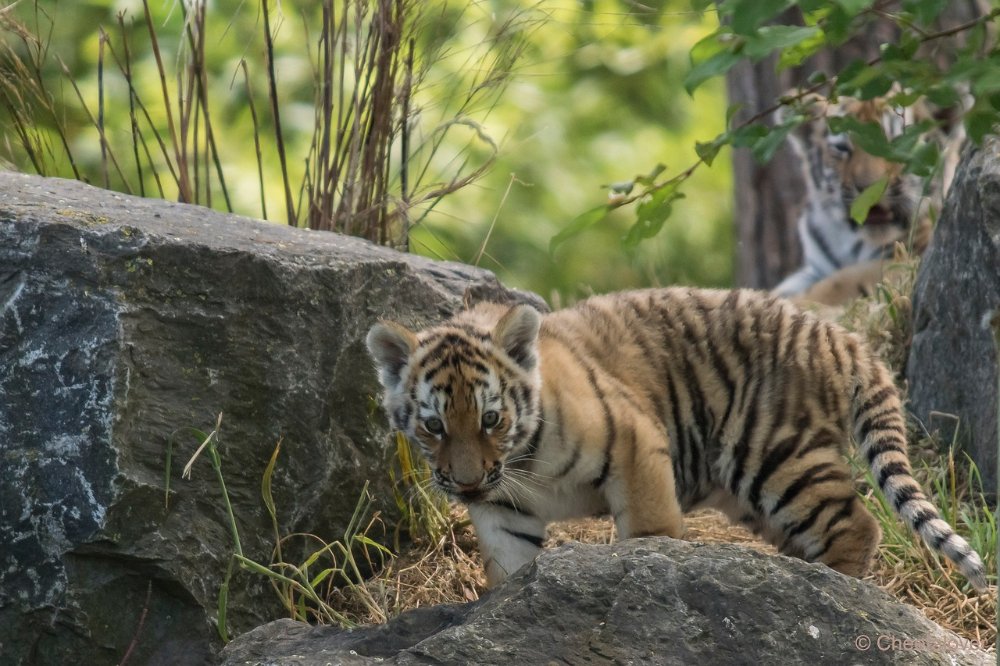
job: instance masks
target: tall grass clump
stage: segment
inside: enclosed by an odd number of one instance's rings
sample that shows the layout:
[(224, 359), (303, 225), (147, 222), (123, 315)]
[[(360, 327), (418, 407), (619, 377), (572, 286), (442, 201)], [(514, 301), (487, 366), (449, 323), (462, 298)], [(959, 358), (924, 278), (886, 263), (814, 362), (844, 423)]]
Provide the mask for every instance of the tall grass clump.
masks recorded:
[(231, 579), (237, 568), (267, 578), (288, 617), (303, 622), (351, 627), (363, 624), (382, 623), (402, 611), (424, 605), (475, 600), (486, 587), (469, 517), (455, 508), (441, 494), (429, 488), (430, 478), (426, 463), (414, 456), (405, 437), (397, 435), (397, 455), (391, 475), (396, 481), (396, 501), (402, 516), (396, 528), (394, 551), (382, 544), (389, 543), (389, 535), (379, 513), (372, 513), (373, 500), (366, 481), (342, 537), (331, 541), (310, 533), (283, 533), (272, 488), (274, 473), (279, 461), (282, 444), (279, 440), (262, 474), (261, 498), (270, 520), (274, 545), (268, 562), (253, 559), (245, 552), (223, 472), (219, 446), (222, 414), (210, 432), (186, 427), (172, 436), (166, 451), (166, 495), (169, 504), (171, 459), (180, 434), (190, 435), (198, 445), (182, 471), (182, 478), (190, 478), (197, 460), (206, 457), (215, 474), (232, 548), (219, 592), (217, 626), (223, 642), (229, 639), (227, 623)]
[[(123, 11), (112, 17), (107, 8), (24, 0), (0, 11), (0, 119), (9, 131), (0, 151), (15, 167), (48, 176), (70, 177), (124, 192), (171, 199), (249, 214), (308, 228), (341, 231), (405, 249), (410, 231), (442, 198), (476, 181), (492, 164), (497, 146), (482, 124), (499, 97), (522, 50), (529, 23), (520, 12), (498, 20), (473, 3), (409, 0), (323, 0), (313, 3), (231, 0), (152, 3), (142, 0), (138, 15)], [(487, 38), (473, 50), (450, 51), (448, 35), (471, 21), (488, 21)], [(433, 66), (445, 60), (453, 63), (444, 76)]]
[[(220, 637), (228, 642), (227, 622), (229, 586), (236, 567), (267, 578), (290, 618), (305, 622), (352, 627), (363, 623), (386, 622), (388, 616), (382, 580), (394, 555), (375, 538), (382, 524), (378, 514), (372, 514), (373, 499), (365, 483), (354, 510), (341, 538), (329, 542), (314, 534), (302, 533), (282, 534), (277, 517), (277, 508), (272, 491), (272, 480), (281, 449), (281, 441), (276, 446), (262, 476), (261, 497), (270, 519), (275, 541), (269, 562), (264, 563), (246, 556), (224, 477), (218, 446), (222, 417), (221, 413), (214, 429), (209, 434), (195, 428), (184, 429), (200, 443), (184, 468), (181, 478), (190, 478), (195, 463), (203, 455), (207, 456), (216, 476), (232, 542), (232, 550), (224, 580), (220, 587), (217, 620)], [(167, 450), (168, 477), (173, 447), (173, 438)]]

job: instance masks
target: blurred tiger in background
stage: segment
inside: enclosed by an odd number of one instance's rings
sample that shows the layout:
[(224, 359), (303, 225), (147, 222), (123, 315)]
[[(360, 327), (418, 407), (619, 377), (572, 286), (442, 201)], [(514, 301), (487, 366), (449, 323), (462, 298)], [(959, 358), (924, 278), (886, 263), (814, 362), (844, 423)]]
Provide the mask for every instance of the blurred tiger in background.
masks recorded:
[[(868, 295), (881, 280), (887, 260), (891, 259), (897, 242), (905, 244), (913, 254), (921, 254), (929, 244), (933, 224), (955, 171), (965, 135), (962, 122), (949, 122), (950, 114), (936, 113), (922, 100), (905, 107), (892, 104), (890, 96), (864, 101), (842, 96), (834, 102), (814, 93), (803, 98), (802, 105), (809, 119), (789, 134), (789, 143), (799, 162), (807, 191), (796, 226), (803, 251), (803, 265), (779, 284), (772, 293), (814, 303), (839, 306), (858, 296)], [(941, 155), (941, 168), (926, 187), (924, 179), (904, 170), (904, 165), (871, 154), (856, 146), (849, 134), (830, 131), (829, 118), (846, 116), (880, 126), (889, 141), (902, 135), (907, 128), (928, 119), (933, 126), (921, 139), (936, 142)], [(852, 219), (850, 209), (859, 194), (884, 179), (885, 189), (861, 223)], [(788, 110), (779, 111), (778, 122), (784, 120)]]

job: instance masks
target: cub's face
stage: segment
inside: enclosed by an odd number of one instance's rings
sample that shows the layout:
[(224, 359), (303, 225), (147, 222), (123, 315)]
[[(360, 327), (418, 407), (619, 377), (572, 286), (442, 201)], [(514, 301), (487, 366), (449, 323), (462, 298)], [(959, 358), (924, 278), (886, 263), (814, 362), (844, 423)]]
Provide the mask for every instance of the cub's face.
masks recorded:
[[(802, 159), (804, 176), (813, 192), (826, 192), (841, 199), (843, 220), (854, 227), (871, 244), (882, 246), (905, 237), (914, 218), (921, 194), (921, 181), (919, 177), (904, 172), (902, 165), (871, 154), (856, 146), (848, 134), (831, 132), (828, 119), (838, 117), (851, 117), (863, 123), (874, 123), (880, 126), (887, 139), (891, 140), (901, 135), (906, 128), (914, 123), (913, 110), (893, 107), (881, 98), (863, 101), (842, 96), (835, 104), (817, 96), (805, 100), (812, 119), (790, 135), (794, 147)], [(883, 179), (887, 182), (879, 200), (870, 208), (865, 220), (860, 224), (852, 219), (849, 212), (852, 204), (863, 191)]]
[(476, 309), (495, 313), (495, 318), (486, 317), (493, 329), (477, 325), (477, 313), (416, 334), (397, 324), (385, 322), (374, 325), (367, 338), (368, 348), (378, 367), (380, 380), (385, 390), (384, 405), (393, 427), (417, 443), (432, 467), (434, 483), (444, 492), (465, 502), (486, 499), (510, 481), (504, 466), (525, 453), (539, 425), (539, 401), (540, 379), (537, 366), (537, 336), (541, 315), (526, 305), (508, 309), (490, 304)]

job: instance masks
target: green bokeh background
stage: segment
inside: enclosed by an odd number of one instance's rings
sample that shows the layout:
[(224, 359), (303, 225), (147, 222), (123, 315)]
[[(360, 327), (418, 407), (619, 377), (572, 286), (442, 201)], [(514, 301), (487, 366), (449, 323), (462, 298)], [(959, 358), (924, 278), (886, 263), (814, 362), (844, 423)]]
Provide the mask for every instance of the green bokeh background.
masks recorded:
[[(672, 175), (695, 163), (694, 142), (710, 140), (723, 129), (726, 104), (721, 80), (711, 81), (689, 97), (681, 86), (691, 46), (717, 24), (715, 14), (694, 12), (686, 0), (637, 4), (615, 0), (545, 0), (536, 4), (506, 0), (469, 3), (426, 0), (419, 49), (438, 44), (425, 84), (416, 97), (417, 135), (425, 138), (455, 113), (456, 100), (448, 91), (477, 74), (499, 25), (512, 18), (526, 44), (502, 93), (463, 110), (463, 115), (500, 148), (495, 164), (484, 178), (445, 199), (425, 215), (411, 237), (411, 251), (438, 258), (475, 263), (494, 271), (507, 284), (536, 291), (559, 306), (593, 292), (678, 283), (726, 287), (732, 282), (733, 250), (731, 171), (727, 153), (695, 172), (661, 233), (628, 254), (619, 239), (634, 220), (634, 209), (625, 208), (549, 253), (549, 240), (576, 216), (607, 201), (608, 184), (629, 180), (662, 162)], [(268, 218), (283, 223), (282, 190), (266, 98), (261, 19), (257, 2), (218, 0), (208, 3), (208, 58), (212, 116), (235, 212), (262, 218), (250, 112), (239, 61), (246, 57), (263, 133)], [(137, 85), (144, 100), (159, 99), (160, 87), (138, 0), (79, 2), (42, 0), (16, 7), (19, 20), (43, 33), (50, 31), (49, 53), (63, 59), (92, 113), (96, 114), (101, 29), (120, 41), (116, 16), (122, 12), (130, 29)], [(306, 43), (318, 24), (318, 3), (286, 0), (274, 8), (278, 80), (293, 183), (302, 175), (313, 119), (313, 72)], [(91, 182), (102, 186), (100, 138), (54, 60), (46, 74), (56, 82), (53, 98), (68, 127), (74, 154)], [(127, 89), (105, 49), (104, 95), (107, 133), (127, 173), (132, 164)], [(473, 168), (491, 153), (471, 125), (449, 129), (445, 144), (431, 161), (431, 178), (445, 180), (463, 160)], [(176, 64), (183, 18), (179, 2), (150, 0), (157, 34), (169, 72)], [(18, 168), (33, 172), (5, 121), (3, 156)], [(53, 148), (50, 173), (70, 177), (69, 163)], [(165, 120), (162, 105), (148, 105), (156, 122)], [(213, 190), (212, 207), (225, 208), (218, 190)], [(150, 173), (146, 173), (146, 194), (156, 194)], [(125, 189), (112, 170), (108, 185)], [(167, 82), (176, 103), (177, 82)], [(167, 186), (166, 198), (177, 197)]]

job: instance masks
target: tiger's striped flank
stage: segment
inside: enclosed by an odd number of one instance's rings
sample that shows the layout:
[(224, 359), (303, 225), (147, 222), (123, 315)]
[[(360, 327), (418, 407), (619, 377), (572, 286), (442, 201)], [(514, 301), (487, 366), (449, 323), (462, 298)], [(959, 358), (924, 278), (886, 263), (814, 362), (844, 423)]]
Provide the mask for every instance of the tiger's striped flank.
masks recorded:
[(881, 536), (877, 523), (858, 498), (846, 456), (852, 436), (889, 503), (931, 548), (947, 556), (980, 592), (987, 586), (982, 560), (939, 515), (910, 473), (903, 408), (889, 372), (855, 334), (800, 310), (787, 301), (761, 292), (664, 288), (598, 296), (545, 316), (528, 306), (481, 304), (442, 324), (416, 333), (392, 322), (374, 325), (367, 340), (384, 388), (384, 406), (392, 424), (418, 444), (432, 466), (435, 485), (452, 497), (468, 504), (492, 586), (532, 559), (543, 545), (548, 522), (610, 512), (620, 538), (651, 535), (683, 536), (683, 513), (710, 505), (754, 529), (782, 552), (859, 577), (868, 570)]

